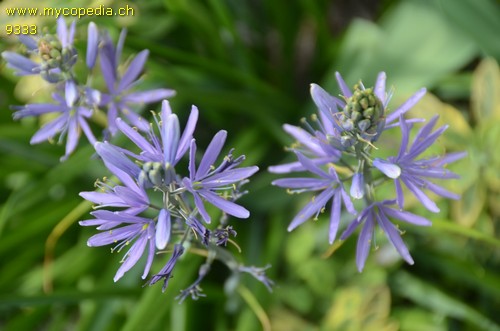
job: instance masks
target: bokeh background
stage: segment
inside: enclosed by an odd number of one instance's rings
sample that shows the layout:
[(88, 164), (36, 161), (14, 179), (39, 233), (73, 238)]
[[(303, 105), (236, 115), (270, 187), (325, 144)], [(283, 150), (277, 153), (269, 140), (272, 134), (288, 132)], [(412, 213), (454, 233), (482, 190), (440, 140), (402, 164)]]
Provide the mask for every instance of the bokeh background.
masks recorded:
[[(109, 248), (87, 248), (86, 241), (96, 230), (78, 226), (77, 220), (86, 219), (90, 209), (77, 194), (81, 191), (93, 189), (94, 180), (109, 173), (93, 156), (93, 149), (82, 139), (78, 151), (64, 163), (58, 162), (64, 147), (47, 143), (30, 147), (29, 140), (40, 124), (35, 118), (14, 122), (9, 106), (46, 100), (48, 88), (38, 79), (17, 77), (0, 61), (0, 330), (37, 330), (239, 330), (444, 331), (500, 330), (500, 81), (500, 4), (493, 0), (239, 0), (63, 1), (5, 0), (0, 3), (0, 50), (16, 50), (15, 38), (5, 36), (4, 24), (29, 22), (54, 29), (54, 18), (6, 17), (5, 7), (120, 6), (127, 4), (135, 8), (135, 16), (80, 18), (76, 45), (81, 52), (85, 50), (86, 25), (92, 20), (116, 37), (121, 27), (129, 29), (125, 52), (129, 56), (147, 47), (151, 52), (142, 87), (173, 87), (178, 92), (171, 105), (184, 124), (191, 104), (197, 105), (201, 112), (196, 138), (201, 143), (222, 128), (229, 132), (228, 146), (247, 156), (246, 165), (258, 164), (262, 170), (252, 179), (242, 203), (253, 213), (249, 220), (232, 220), (242, 252), (239, 257), (249, 265), (273, 265), (267, 272), (276, 284), (273, 294), (249, 276), (243, 279), (244, 290), (227, 297), (223, 287), (228, 271), (218, 263), (202, 286), (208, 297), (179, 304), (174, 299), (178, 291), (196, 278), (198, 257), (190, 255), (178, 264), (165, 294), (160, 285), (143, 288), (137, 267), (116, 284), (111, 281), (122, 255), (109, 253)], [(415, 260), (414, 267), (404, 264), (380, 232), (363, 273), (358, 273), (355, 266), (355, 238), (331, 247), (327, 244), (327, 215), (288, 234), (286, 225), (311, 196), (291, 196), (269, 184), (276, 176), (266, 172), (267, 167), (290, 159), (283, 147), (293, 142), (281, 129), (283, 122), (298, 125), (302, 117), (311, 115), (315, 110), (309, 95), (309, 83), (316, 82), (334, 95), (338, 94), (333, 72), (340, 71), (351, 87), (360, 79), (370, 87), (379, 71), (386, 71), (389, 86), (395, 86), (392, 109), (423, 85), (430, 91), (411, 114), (428, 118), (438, 113), (450, 127), (434, 150), (438, 152), (467, 150), (470, 156), (450, 168), (463, 177), (447, 187), (464, 195), (460, 202), (439, 201), (440, 214), (429, 214), (415, 202), (408, 202), (412, 212), (428, 216), (434, 223), (431, 228), (404, 227), (406, 241)], [(397, 133), (379, 142), (386, 148), (397, 148)], [(159, 270), (164, 262), (158, 259), (152, 270)]]

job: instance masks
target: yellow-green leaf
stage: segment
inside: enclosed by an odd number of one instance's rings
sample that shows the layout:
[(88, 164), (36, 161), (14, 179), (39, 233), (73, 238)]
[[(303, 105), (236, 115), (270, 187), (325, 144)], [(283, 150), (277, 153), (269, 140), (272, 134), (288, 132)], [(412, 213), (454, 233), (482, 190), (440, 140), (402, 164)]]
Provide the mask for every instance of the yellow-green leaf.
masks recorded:
[(471, 100), (471, 105), (473, 113), (478, 123), (483, 123), (495, 119), (500, 119), (500, 70), (496, 61), (491, 58), (486, 58), (478, 66), (473, 76)]

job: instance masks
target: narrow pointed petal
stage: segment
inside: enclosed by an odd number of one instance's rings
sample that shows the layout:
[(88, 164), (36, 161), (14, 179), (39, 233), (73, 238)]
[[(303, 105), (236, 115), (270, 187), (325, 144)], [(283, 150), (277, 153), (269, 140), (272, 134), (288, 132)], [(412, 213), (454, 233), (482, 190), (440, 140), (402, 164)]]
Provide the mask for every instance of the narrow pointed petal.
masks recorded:
[(401, 169), (398, 165), (383, 159), (376, 158), (373, 162), (373, 166), (380, 170), (383, 173), (388, 177), (394, 179), (398, 178), (401, 174)]
[(431, 226), (432, 224), (429, 220), (423, 217), (404, 211), (399, 211), (388, 207), (382, 206), (378, 208), (382, 209), (383, 213), (388, 216), (405, 222), (420, 226)]
[(180, 135), (180, 128), (178, 119), (176, 114), (172, 114), (167, 117), (166, 122), (163, 123), (161, 136), (162, 138), (164, 157), (164, 162), (167, 163), (174, 164), (175, 158), (177, 151)]
[(170, 212), (164, 209), (161, 209), (158, 218), (156, 229), (156, 236), (155, 238), (156, 246), (159, 250), (163, 250), (169, 242), (171, 230), (171, 219)]
[(338, 192), (337, 194), (335, 194), (333, 198), (332, 209), (330, 217), (329, 232), (329, 243), (332, 244), (335, 240), (338, 230), (340, 222), (341, 210), (341, 196)]
[(406, 262), (412, 265), (414, 262), (409, 252), (400, 235), (398, 230), (387, 218), (383, 213), (376, 213), (378, 223), (386, 235), (389, 240)]
[(269, 166), (268, 169), (269, 172), (277, 174), (284, 174), (292, 172), (302, 171), (306, 170), (300, 162), (290, 162), (292, 163), (280, 164), (282, 165)]
[(350, 192), (351, 197), (356, 198), (354, 199), (359, 199), (363, 198), (364, 194), (364, 179), (363, 174), (357, 172), (357, 173), (354, 174), (351, 185)]
[(119, 84), (118, 89), (120, 92), (128, 88), (130, 84), (135, 81), (143, 70), (144, 66), (149, 55), (149, 50), (143, 50), (135, 56), (135, 57), (131, 62), (127, 70), (123, 76)]
[(114, 146), (108, 143), (96, 142), (95, 147), (96, 151), (103, 160), (108, 168), (112, 171), (110, 167), (119, 169), (123, 171), (134, 178), (137, 178), (141, 170), (138, 165), (133, 162), (122, 153)]
[(120, 62), (121, 57), (125, 41), (127, 33), (127, 29), (125, 28), (123, 28), (120, 33), (115, 52), (114, 57), (112, 60), (115, 68), (119, 66), (118, 65)]
[(394, 180), (396, 192), (396, 198), (399, 209), (402, 210), (404, 206), (404, 195), (400, 179), (395, 179), (397, 180)]
[(153, 226), (149, 226), (147, 230), (148, 231), (147, 236), (147, 238), (149, 242), (149, 246), (146, 264), (141, 278), (144, 279), (146, 278), (149, 272), (152, 265), (155, 254), (155, 244), (152, 239), (154, 235), (154, 230)]
[[(116, 81), (116, 77), (115, 68), (114, 68), (112, 63), (105, 52), (102, 52), (100, 57), (100, 65), (102, 73), (102, 75), (105, 81), (110, 94), (114, 95), (116, 93), (116, 89), (115, 85)], [(113, 118), (113, 122), (114, 124), (114, 120)]]
[(366, 207), (355, 219), (351, 221), (347, 228), (346, 228), (342, 234), (340, 239), (343, 240), (347, 239), (372, 211), (373, 205), (369, 205), (371, 206)]
[(384, 106), (386, 102), (386, 90), (385, 92), (386, 86), (386, 76), (385, 72), (380, 72), (377, 77), (376, 82), (374, 88), (374, 92), (377, 97), (382, 103)]
[(249, 217), (250, 214), (248, 210), (241, 206), (236, 204), (233, 202), (226, 200), (218, 195), (212, 192), (207, 190), (202, 190), (204, 191), (200, 191), (200, 195), (204, 198), (209, 202), (226, 213), (235, 217), (244, 219)]
[(334, 193), (334, 188), (328, 188), (312, 199), (295, 217), (290, 224), (287, 229), (289, 232), (293, 230), (300, 225), (305, 222), (314, 215), (319, 212), (332, 197)]
[(391, 124), (394, 121), (399, 118), (400, 115), (404, 114), (408, 111), (415, 105), (416, 105), (425, 94), (427, 90), (424, 88), (422, 88), (414, 94), (404, 103), (393, 112), (387, 116), (386, 121), (387, 124)]
[(197, 208), (204, 221), (208, 224), (212, 223), (211, 222), (211, 218), (209, 214), (207, 212), (204, 206), (203, 202), (198, 193), (193, 193), (193, 194), (195, 205)]
[(57, 112), (64, 112), (67, 108), (60, 105), (52, 104), (29, 104), (22, 107), (11, 107), (14, 109), (20, 109), (13, 114), (13, 119), (16, 120), (26, 117), (31, 116), (37, 116), (48, 113)]
[(433, 201), (419, 188), (410, 180), (407, 180), (407, 179), (403, 177), (403, 181), (408, 188), (427, 209), (437, 214), (440, 210), (437, 206), (434, 201)]
[(342, 187), (338, 190), (340, 190), (340, 194), (342, 195), (342, 200), (347, 211), (352, 214), (356, 216), (357, 212), (349, 196), (345, 190)]
[(79, 195), (85, 199), (99, 205), (107, 206), (126, 207), (127, 205), (119, 197), (112, 193), (94, 192), (80, 192)]
[(408, 154), (405, 158), (408, 159), (413, 159), (415, 158), (422, 153), (433, 144), (436, 140), (448, 127), (447, 125), (444, 126), (435, 131), (424, 139), (418, 142), (413, 144)]
[(63, 48), (66, 48), (68, 45), (68, 32), (67, 28), (66, 23), (63, 17), (62, 16), (57, 19), (57, 33), (59, 40), (61, 43)]
[(126, 102), (138, 104), (145, 103), (151, 103), (160, 101), (164, 99), (169, 98), (175, 95), (176, 93), (174, 90), (161, 88), (160, 89), (156, 89), (144, 91), (134, 92), (130, 93), (123, 97), (123, 100)]
[(198, 119), (199, 112), (197, 106), (192, 106), (189, 118), (185, 127), (182, 135), (180, 139), (175, 160), (176, 163), (183, 157), (187, 150), (193, 137), (194, 130), (195, 130)]
[(136, 241), (129, 250), (126, 255), (125, 260), (116, 273), (114, 278), (114, 282), (116, 282), (129, 270), (136, 264), (143, 254), (147, 243), (147, 239), (146, 235), (142, 234)]
[(428, 181), (426, 181), (426, 188), (438, 195), (451, 199), (455, 200), (459, 200), (460, 199), (460, 195), (449, 191), (444, 188), (433, 183)]
[(195, 139), (192, 139), (191, 142), (190, 147), (189, 162), (188, 166), (189, 172), (189, 178), (193, 181), (196, 175), (196, 159), (196, 143)]
[(218, 157), (222, 149), (226, 139), (227, 132), (221, 129), (214, 137), (210, 143), (199, 165), (196, 177), (196, 179), (200, 179), (206, 176), (209, 172), (210, 168), (214, 163)]
[(316, 138), (303, 129), (292, 125), (284, 124), (283, 127), (285, 132), (286, 132), (296, 139), (299, 143), (303, 145), (313, 152), (316, 156), (324, 156), (325, 154), (322, 148), (318, 144)]
[(17, 74), (26, 75), (30, 75), (38, 73), (40, 71), (39, 64), (29, 59), (14, 52), (6, 51), (1, 53), (8, 66), (13, 69), (18, 70)]
[(30, 144), (36, 144), (49, 139), (53, 137), (62, 130), (67, 123), (67, 116), (62, 115), (50, 122), (46, 124), (39, 130), (34, 134), (30, 141)]
[(68, 129), (66, 145), (65, 152), (65, 156), (69, 156), (75, 149), (78, 143), (81, 131), (80, 130), (76, 118), (72, 118), (69, 122)]
[(30, 36), (21, 34), (21, 35), (18, 36), (19, 41), (27, 47), (30, 51), (34, 51), (38, 49), (38, 44), (36, 40)]
[(116, 123), (116, 124), (120, 131), (124, 134), (135, 144), (143, 151), (153, 154), (157, 153), (156, 152), (152, 145), (144, 138), (144, 137), (131, 127), (127, 124), (120, 118), (117, 118)]
[(270, 184), (280, 187), (294, 189), (306, 188), (311, 189), (317, 189), (315, 190), (325, 189), (330, 183), (330, 181), (326, 179), (312, 178), (302, 178), (299, 177), (295, 178), (284, 178), (275, 180)]
[(357, 243), (356, 256), (356, 264), (359, 272), (361, 272), (364, 268), (369, 252), (373, 235), (374, 227), (374, 221), (372, 215), (369, 215), (367, 218), (359, 236)]
[(98, 51), (98, 45), (99, 41), (98, 30), (96, 25), (94, 22), (90, 22), (88, 26), (87, 41), (86, 60), (86, 64), (89, 69), (92, 69), (95, 65), (96, 60)]
[(307, 170), (319, 176), (324, 178), (328, 178), (330, 177), (325, 171), (320, 168), (309, 159), (305, 157), (302, 153), (298, 152), (295, 152), (299, 161), (304, 167)]
[(457, 152), (455, 153), (451, 153), (446, 155), (442, 157), (436, 162), (433, 164), (436, 166), (443, 166), (447, 164), (452, 163), (463, 158), (467, 156), (467, 152)]
[(72, 108), (79, 96), (78, 89), (74, 81), (70, 80), (67, 80), (65, 86), (65, 96), (66, 104), (68, 108)]
[(337, 112), (343, 108), (343, 103), (339, 99), (332, 96), (327, 92), (320, 86), (316, 84), (310, 84), (310, 93), (313, 100), (321, 114), (325, 115), (328, 123), (332, 122), (331, 114)]
[(406, 152), (408, 146), (409, 138), (409, 133), (410, 129), (408, 125), (405, 121), (402, 114), (401, 116), (400, 114), (399, 120), (402, 136), (401, 143), (397, 158), (399, 160)]
[(339, 72), (335, 72), (335, 76), (342, 93), (343, 96), (348, 98), (352, 96), (352, 92), (351, 91), (347, 85)]
[(141, 224), (133, 224), (125, 226), (112, 230), (99, 233), (93, 236), (88, 239), (87, 244), (90, 247), (95, 247), (108, 245), (125, 239), (130, 238), (137, 234), (141, 230), (142, 226)]
[(121, 104), (121, 108), (120, 110), (122, 114), (124, 114), (127, 119), (131, 124), (135, 126), (140, 130), (144, 132), (148, 132), (150, 129), (150, 125), (147, 120), (146, 120), (134, 111), (123, 104)]
[(233, 184), (249, 177), (256, 173), (260, 169), (256, 166), (252, 166), (250, 167), (246, 167), (234, 169), (227, 170), (215, 175), (211, 176), (204, 180), (202, 182), (204, 188), (215, 188)]

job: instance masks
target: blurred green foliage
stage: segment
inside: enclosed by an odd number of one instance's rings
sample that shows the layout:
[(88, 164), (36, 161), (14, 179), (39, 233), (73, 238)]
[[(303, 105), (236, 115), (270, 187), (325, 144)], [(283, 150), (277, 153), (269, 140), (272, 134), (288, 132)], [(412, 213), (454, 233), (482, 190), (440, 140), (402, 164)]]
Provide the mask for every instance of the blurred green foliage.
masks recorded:
[[(248, 185), (250, 192), (242, 202), (253, 214), (250, 220), (231, 222), (237, 228), (242, 260), (257, 265), (273, 264), (270, 275), (277, 285), (272, 294), (250, 278), (243, 281), (249, 290), (227, 298), (222, 290), (227, 273), (223, 268), (212, 273), (203, 287), (209, 297), (179, 305), (172, 298), (197, 275), (196, 265), (186, 258), (177, 267), (166, 294), (158, 286), (142, 288), (138, 270), (132, 271), (117, 284), (111, 282), (120, 257), (104, 249), (88, 248), (85, 241), (95, 231), (77, 226), (77, 221), (86, 218), (90, 209), (78, 196), (79, 191), (92, 189), (95, 178), (109, 175), (83, 140), (77, 153), (64, 163), (58, 163), (63, 146), (45, 144), (29, 146), (29, 139), (39, 124), (34, 120), (12, 121), (9, 105), (42, 99), (47, 88), (25, 78), (18, 80), (1, 62), (0, 75), (0, 330), (240, 330), (340, 330), (467, 331), (500, 329), (500, 243), (499, 236), (500, 200), (500, 82), (499, 3), (492, 0), (448, 0), (308, 1), (153, 0), (128, 2), (136, 8), (136, 16), (124, 18), (97, 17), (93, 20), (116, 36), (119, 28), (126, 25), (130, 33), (125, 46), (128, 55), (147, 47), (151, 53), (144, 84), (175, 88), (179, 93), (172, 101), (173, 108), (184, 121), (192, 103), (202, 110), (196, 136), (200, 142), (222, 128), (229, 130), (229, 144), (263, 170)], [(275, 177), (264, 170), (288, 158), (282, 146), (292, 143), (280, 128), (283, 123), (296, 124), (314, 111), (308, 94), (309, 84), (315, 81), (336, 95), (333, 71), (340, 71), (351, 86), (361, 78), (369, 86), (381, 69), (387, 72), (388, 83), (396, 88), (391, 108), (423, 85), (431, 91), (412, 114), (429, 118), (437, 113), (450, 127), (436, 148), (437, 152), (467, 150), (470, 156), (452, 168), (463, 177), (449, 187), (465, 197), (459, 202), (438, 201), (442, 213), (433, 216), (409, 200), (412, 211), (429, 217), (435, 225), (427, 230), (407, 226), (405, 238), (417, 263), (413, 266), (404, 265), (382, 235), (377, 234), (378, 249), (372, 253), (363, 274), (357, 272), (354, 263), (355, 239), (331, 247), (327, 245), (327, 220), (308, 223), (289, 234), (285, 227), (309, 197), (289, 196), (269, 184)], [(0, 5), (0, 27), (14, 20), (2, 14), (6, 6), (64, 6), (123, 5), (125, 1), (54, 1), (4, 0)], [(84, 51), (86, 25), (90, 18), (79, 21), (77, 46)], [(0, 49), (16, 49), (15, 41), (2, 35)], [(54, 26), (49, 18), (34, 22)], [(393, 137), (380, 142), (390, 144)]]

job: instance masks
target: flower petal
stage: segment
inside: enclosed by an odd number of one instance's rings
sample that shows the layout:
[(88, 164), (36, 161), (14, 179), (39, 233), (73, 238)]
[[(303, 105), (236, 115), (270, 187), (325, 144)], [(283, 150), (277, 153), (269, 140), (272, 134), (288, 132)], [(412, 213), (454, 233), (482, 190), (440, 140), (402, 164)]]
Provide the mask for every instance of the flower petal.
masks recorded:
[(272, 182), (272, 185), (285, 188), (298, 189), (302, 188), (313, 189), (317, 190), (324, 189), (332, 182), (328, 179), (312, 178), (304, 178), (298, 177), (296, 178), (286, 178), (278, 179)]
[(385, 92), (386, 84), (386, 73), (384, 72), (380, 72), (377, 77), (376, 82), (374, 88), (374, 92), (377, 97), (382, 103), (385, 107), (386, 101), (386, 90)]
[(183, 131), (183, 133), (179, 141), (177, 152), (175, 159), (175, 164), (183, 157), (187, 150), (193, 137), (193, 133), (196, 127), (199, 112), (197, 106), (192, 106), (190, 114), (186, 125)]
[(203, 190), (198, 193), (209, 202), (226, 213), (235, 217), (240, 218), (248, 218), (250, 214), (248, 210), (243, 207), (225, 199), (216, 194), (212, 192), (207, 190)]
[(115, 275), (113, 279), (115, 283), (129, 270), (136, 264), (143, 254), (148, 240), (146, 234), (142, 234), (135, 242), (126, 254), (125, 259)]
[(118, 118), (117, 117), (116, 124), (120, 131), (124, 134), (136, 145), (143, 151), (148, 153), (155, 154), (156, 150), (151, 145), (144, 137), (131, 127), (127, 124), (120, 118)]
[(401, 174), (401, 169), (398, 165), (383, 159), (376, 158), (373, 162), (373, 166), (380, 170), (383, 173), (388, 177), (394, 179), (398, 178)]
[(386, 235), (389, 240), (406, 262), (412, 265), (414, 262), (411, 256), (398, 231), (394, 225), (389, 221), (383, 212), (375, 213), (378, 223)]
[(321, 114), (323, 114), (330, 123), (333, 120), (331, 116), (332, 113), (335, 113), (342, 109), (344, 104), (341, 100), (332, 96), (327, 92), (320, 86), (316, 84), (310, 84), (310, 93), (313, 100)]
[(169, 242), (171, 230), (171, 219), (170, 212), (164, 209), (161, 209), (159, 214), (157, 223), (156, 228), (156, 236), (155, 238), (156, 246), (159, 250), (163, 250)]
[(99, 41), (98, 30), (96, 25), (94, 22), (90, 22), (88, 26), (87, 41), (86, 60), (86, 64), (89, 69), (92, 69), (95, 65), (96, 60), (98, 51), (98, 45)]
[(382, 209), (383, 213), (390, 217), (409, 223), (420, 226), (431, 226), (432, 224), (429, 220), (421, 216), (413, 214), (409, 212), (396, 210), (388, 207), (383, 206), (379, 206), (380, 209)]
[(356, 199), (360, 199), (363, 198), (364, 194), (364, 177), (362, 173), (356, 172), (353, 177), (352, 180), (351, 188), (350, 189), (350, 196)]
[(425, 94), (427, 90), (424, 88), (422, 88), (414, 94), (404, 103), (400, 106), (393, 112), (387, 116), (386, 120), (386, 124), (388, 125), (392, 123), (394, 121), (399, 118), (400, 115), (404, 114), (420, 101), (420, 100)]
[(339, 226), (340, 222), (341, 210), (341, 196), (338, 191), (334, 196), (333, 198), (332, 207), (330, 218), (329, 231), (329, 243), (332, 244), (335, 240)]
[(228, 132), (221, 130), (214, 136), (207, 149), (199, 165), (196, 176), (197, 180), (202, 178), (206, 176), (210, 170), (210, 166), (212, 166), (218, 157), (220, 153), (225, 142), (226, 137)]
[(215, 188), (224, 186), (232, 184), (238, 182), (247, 178), (251, 176), (256, 173), (260, 169), (256, 166), (252, 166), (250, 167), (246, 167), (234, 169), (227, 170), (209, 177), (201, 182), (204, 188)]
[(343, 96), (348, 98), (352, 96), (352, 92), (351, 91), (347, 85), (339, 72), (335, 72), (335, 76), (342, 93)]
[(356, 263), (359, 273), (363, 270), (368, 256), (371, 245), (371, 241), (373, 236), (374, 226), (374, 222), (371, 214), (367, 216), (367, 217), (364, 225), (362, 229), (357, 242), (356, 257)]
[(440, 210), (437, 206), (434, 201), (433, 201), (419, 188), (409, 179), (405, 177), (401, 178), (405, 184), (408, 188), (423, 205), (425, 207), (429, 210), (437, 214)]
[(170, 97), (174, 96), (176, 93), (174, 90), (161, 88), (159, 89), (155, 89), (130, 93), (123, 97), (123, 101), (136, 104), (149, 103), (157, 102)]
[(180, 128), (178, 118), (176, 114), (171, 114), (165, 119), (163, 119), (162, 130), (161, 134), (163, 146), (164, 158), (164, 162), (169, 164), (174, 165), (175, 158), (177, 151), (180, 135)]
[(123, 91), (127, 89), (137, 78), (142, 71), (144, 67), (146, 61), (149, 55), (149, 50), (143, 50), (135, 56), (135, 57), (131, 62), (121, 80), (118, 87), (118, 91)]
[(330, 187), (322, 192), (318, 195), (312, 198), (312, 200), (308, 203), (306, 205), (295, 217), (290, 224), (287, 229), (289, 232), (293, 230), (300, 225), (306, 221), (312, 216), (319, 212), (332, 197), (334, 193), (334, 189)]

